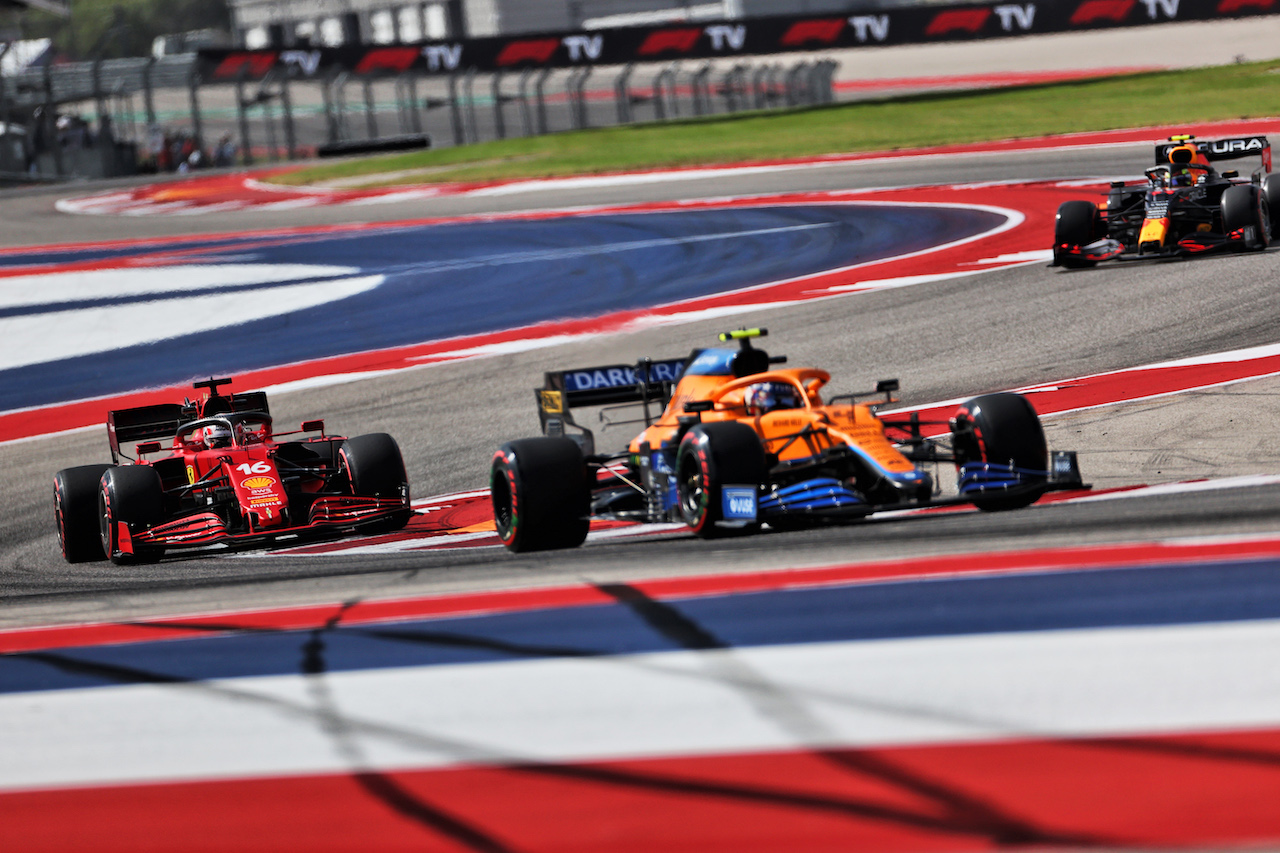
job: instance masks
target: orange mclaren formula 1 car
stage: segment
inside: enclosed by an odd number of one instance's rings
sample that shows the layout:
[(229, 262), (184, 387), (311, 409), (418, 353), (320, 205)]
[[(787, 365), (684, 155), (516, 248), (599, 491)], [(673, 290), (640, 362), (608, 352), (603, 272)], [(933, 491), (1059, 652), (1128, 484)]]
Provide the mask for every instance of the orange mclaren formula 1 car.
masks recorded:
[[(765, 329), (725, 332), (721, 341), (738, 340), (738, 348), (705, 348), (682, 358), (550, 372), (537, 393), (543, 436), (508, 442), (492, 458), (490, 485), (497, 531), (505, 545), (514, 552), (573, 547), (584, 542), (591, 517), (646, 522), (684, 522), (697, 536), (710, 537), (761, 525), (790, 528), (863, 517), (880, 510), (970, 502), (987, 511), (1026, 507), (1050, 489), (1082, 487), (1074, 452), (1057, 451), (1050, 457), (1039, 418), (1025, 397), (1007, 392), (978, 396), (962, 404), (933, 438), (924, 435), (926, 426), (941, 427), (910, 414), (882, 415), (854, 395), (820, 397), (831, 375), (817, 368), (782, 368), (786, 357), (771, 357), (750, 342)], [(637, 406), (644, 428), (623, 452), (596, 454), (592, 432), (573, 421), (574, 407), (598, 406), (603, 421), (623, 407)], [(944, 499), (924, 466), (955, 463), (958, 495)], [(891, 404), (897, 380), (881, 381), (874, 392)], [(664, 406), (660, 417), (651, 418), (652, 404)]]
[[(1280, 174), (1271, 174), (1271, 147), (1266, 137), (1258, 136), (1199, 141), (1188, 135), (1179, 135), (1155, 146), (1155, 166), (1147, 169), (1144, 183), (1112, 182), (1106, 202), (1068, 201), (1059, 206), (1055, 223), (1053, 265), (1074, 268), (1091, 267), (1104, 260), (1188, 256), (1226, 250), (1264, 250), (1280, 232)], [(1246, 181), (1234, 170), (1218, 173), (1211, 162), (1259, 155), (1262, 166)]]
[[(54, 477), (55, 518), (63, 555), (71, 563), (109, 558), (116, 563), (155, 561), (169, 551), (215, 545), (258, 545), (325, 534), (398, 529), (410, 519), (409, 488), (401, 453), (392, 437), (380, 433), (347, 438), (325, 434), (323, 420), (305, 421), (297, 433), (274, 433), (266, 394), (262, 391), (221, 395), (218, 388), (232, 381), (226, 378), (197, 382), (194, 387), (208, 392), (201, 400), (109, 411), (107, 429), (113, 464), (86, 465), (60, 470)], [(131, 460), (122, 449), (127, 442), (138, 442)], [(280, 436), (306, 434), (311, 436), (280, 442)], [(159, 439), (173, 439), (166, 450)]]

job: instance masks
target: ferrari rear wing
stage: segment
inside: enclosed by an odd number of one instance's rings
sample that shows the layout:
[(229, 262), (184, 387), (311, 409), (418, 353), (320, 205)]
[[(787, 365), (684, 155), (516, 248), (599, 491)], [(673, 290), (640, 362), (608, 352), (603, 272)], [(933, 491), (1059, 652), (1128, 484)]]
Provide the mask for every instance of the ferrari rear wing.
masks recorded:
[(180, 404), (158, 404), (128, 409), (109, 411), (107, 417), (108, 434), (113, 463), (119, 463), (120, 444), (174, 437), (183, 422), (191, 421), (191, 412)]
[(649, 403), (657, 402), (666, 405), (690, 358), (682, 357), (657, 360), (643, 359), (635, 365), (615, 364), (546, 372), (543, 386), (535, 390), (543, 435), (566, 436), (566, 428), (577, 429), (578, 435), (571, 435), (581, 441), (586, 455), (594, 453), (594, 441), (591, 431), (573, 421), (572, 409), (581, 407), (635, 404), (643, 405), (646, 425), (650, 419)]
[(1249, 136), (1207, 140), (1197, 140), (1191, 135), (1172, 136), (1168, 142), (1157, 144), (1155, 148), (1155, 161), (1156, 165), (1167, 164), (1170, 150), (1188, 143), (1193, 142), (1200, 153), (1209, 161), (1216, 161), (1236, 159), (1252, 156), (1261, 156), (1263, 170), (1267, 172), (1271, 171), (1271, 146), (1266, 136)]
[[(176, 404), (158, 404), (108, 412), (107, 423), (109, 441), (113, 462), (119, 464), (120, 446), (136, 442), (150, 441), (174, 437), (182, 425), (199, 417), (195, 405)], [(266, 392), (256, 391), (210, 397), (205, 403), (205, 416), (237, 412), (259, 412), (269, 414)]]

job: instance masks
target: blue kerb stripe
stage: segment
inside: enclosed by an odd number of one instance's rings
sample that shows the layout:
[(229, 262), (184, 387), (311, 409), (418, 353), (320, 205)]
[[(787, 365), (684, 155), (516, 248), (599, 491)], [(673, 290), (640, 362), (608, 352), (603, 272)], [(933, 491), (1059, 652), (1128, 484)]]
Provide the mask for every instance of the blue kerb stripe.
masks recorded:
[(627, 586), (605, 587), (619, 600), (617, 604), (335, 628), (331, 630), (246, 633), (118, 646), (92, 647), (0, 656), (0, 693), (398, 667), (582, 657), (709, 648), (1130, 626), (1149, 626), (1280, 618), (1280, 559), (1250, 561), (872, 584), (739, 594), (656, 602)]

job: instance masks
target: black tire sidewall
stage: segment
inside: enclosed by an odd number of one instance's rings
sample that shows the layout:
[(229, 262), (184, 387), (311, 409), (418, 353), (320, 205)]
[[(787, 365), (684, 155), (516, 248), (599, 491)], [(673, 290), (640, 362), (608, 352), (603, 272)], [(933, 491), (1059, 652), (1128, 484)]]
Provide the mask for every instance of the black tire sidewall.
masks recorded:
[(1073, 254), (1058, 252), (1061, 245), (1084, 246), (1094, 242), (1100, 234), (1098, 207), (1089, 201), (1076, 200), (1065, 202), (1060, 205), (1055, 218), (1054, 241), (1054, 253), (1057, 264), (1064, 267), (1076, 269), (1096, 266), (1096, 261), (1082, 258)]
[(1063, 202), (1058, 209), (1055, 220), (1054, 244), (1086, 245), (1097, 239), (1098, 209), (1093, 203), (1081, 200)]
[(580, 446), (568, 437), (541, 437), (516, 440), (503, 445), (492, 459), (490, 478), (491, 497), (499, 538), (510, 551), (523, 552), (577, 547), (583, 543), (589, 530), (591, 506), (590, 470), (586, 463)]
[(982, 462), (1030, 470), (1046, 472), (1042, 486), (1038, 489), (1031, 484), (1012, 495), (997, 491), (973, 496), (972, 500), (980, 509), (989, 510), (1013, 509), (1028, 505), (1039, 498), (1047, 484), (1048, 451), (1042, 425), (1031, 403), (1020, 394), (1004, 392), (972, 398), (962, 405), (961, 409), (972, 423), (977, 452)]
[[(736, 421), (695, 425), (683, 437), (677, 451), (676, 468), (678, 506), (685, 522), (695, 534), (705, 537), (720, 535), (724, 530), (716, 524), (723, 520), (723, 487), (727, 484), (760, 486), (767, 473), (764, 449), (759, 437), (751, 427)], [(700, 480), (700, 495), (694, 502), (691, 484), (694, 473)]]
[(64, 559), (70, 563), (103, 561), (107, 556), (102, 548), (98, 514), (99, 507), (98, 496), (102, 476), (111, 466), (103, 463), (60, 470), (54, 476), (54, 513), (60, 546)]
[(1262, 187), (1263, 197), (1267, 204), (1271, 227), (1271, 237), (1273, 241), (1280, 238), (1280, 173), (1267, 175), (1263, 178)]
[(1263, 204), (1264, 199), (1261, 189), (1252, 185), (1239, 184), (1231, 187), (1224, 191), (1220, 203), (1224, 233), (1229, 234), (1243, 227), (1255, 226), (1259, 232), (1260, 249), (1265, 249), (1270, 241), (1270, 225), (1269, 216)]
[(340, 464), (346, 471), (353, 495), (363, 497), (388, 498), (405, 496), (408, 502), (408, 480), (401, 452), (396, 442), (389, 434), (375, 433), (348, 438), (338, 450)]
[(152, 467), (145, 465), (128, 465), (108, 468), (102, 475), (99, 493), (99, 512), (101, 541), (104, 552), (113, 562), (122, 563), (150, 560), (162, 554), (162, 549), (136, 549), (133, 555), (119, 553), (119, 523), (124, 522), (131, 531), (159, 523), (163, 518), (163, 487), (158, 473)]

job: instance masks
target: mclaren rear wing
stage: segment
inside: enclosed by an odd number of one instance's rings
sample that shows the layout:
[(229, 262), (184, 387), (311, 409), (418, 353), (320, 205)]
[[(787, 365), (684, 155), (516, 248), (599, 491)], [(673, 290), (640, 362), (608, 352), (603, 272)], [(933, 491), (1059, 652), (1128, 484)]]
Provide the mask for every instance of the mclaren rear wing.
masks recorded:
[(1155, 163), (1159, 165), (1168, 163), (1169, 150), (1193, 141), (1200, 153), (1210, 162), (1256, 156), (1262, 157), (1262, 170), (1270, 173), (1272, 165), (1271, 146), (1266, 136), (1247, 136), (1208, 140), (1197, 140), (1191, 135), (1170, 137), (1168, 142), (1157, 144), (1155, 148)]
[(657, 402), (665, 406), (689, 361), (689, 356), (675, 359), (643, 359), (635, 365), (614, 364), (548, 372), (544, 374), (544, 386), (535, 390), (542, 432), (549, 436), (570, 436), (582, 443), (585, 456), (595, 453), (592, 431), (574, 422), (572, 409), (589, 406), (642, 405), (643, 421), (647, 426), (651, 421), (650, 403)]

